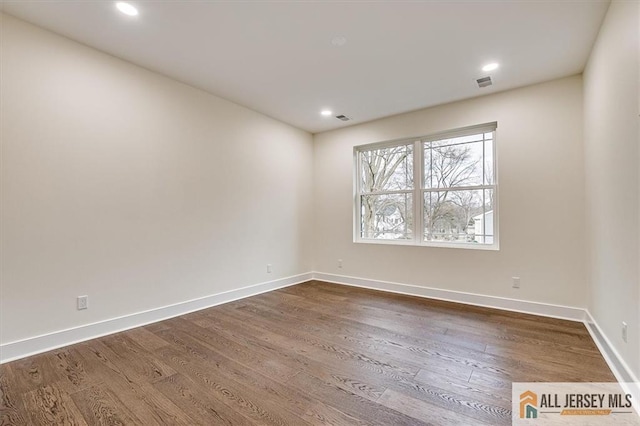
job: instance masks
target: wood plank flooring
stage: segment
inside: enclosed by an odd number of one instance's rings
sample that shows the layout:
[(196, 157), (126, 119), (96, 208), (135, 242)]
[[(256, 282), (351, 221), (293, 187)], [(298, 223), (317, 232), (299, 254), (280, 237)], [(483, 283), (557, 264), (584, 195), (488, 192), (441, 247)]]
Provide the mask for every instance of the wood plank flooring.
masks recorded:
[(0, 366), (0, 425), (322, 425), (511, 425), (511, 382), (518, 381), (616, 381), (582, 324), (367, 290), (313, 281), (16, 361)]

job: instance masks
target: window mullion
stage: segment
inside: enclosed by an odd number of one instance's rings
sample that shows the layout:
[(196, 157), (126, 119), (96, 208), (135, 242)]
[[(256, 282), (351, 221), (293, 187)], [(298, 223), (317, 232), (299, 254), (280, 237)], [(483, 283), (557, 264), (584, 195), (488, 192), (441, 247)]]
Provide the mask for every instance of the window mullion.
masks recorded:
[(426, 192), (433, 192), (452, 191), (475, 190), (490, 189), (494, 189), (496, 185), (476, 185), (472, 186), (450, 186), (444, 187), (424, 188), (423, 191)]
[(394, 190), (382, 191), (364, 192), (360, 192), (360, 195), (377, 195), (398, 194), (409, 194), (413, 193), (413, 189), (409, 189), (411, 190)]
[(355, 200), (356, 210), (354, 216), (354, 222), (355, 226), (354, 233), (355, 241), (359, 241), (362, 240), (362, 203), (361, 199), (362, 189), (362, 163), (361, 156), (360, 152), (356, 150), (353, 154), (356, 156), (355, 160), (356, 166), (355, 179), (356, 179), (354, 187), (355, 196)]
[(423, 153), (422, 142), (419, 140), (414, 142), (413, 170), (414, 172), (413, 202), (414, 212), (414, 240), (415, 244), (421, 244), (423, 236), (423, 203), (422, 188), (424, 183), (423, 160)]

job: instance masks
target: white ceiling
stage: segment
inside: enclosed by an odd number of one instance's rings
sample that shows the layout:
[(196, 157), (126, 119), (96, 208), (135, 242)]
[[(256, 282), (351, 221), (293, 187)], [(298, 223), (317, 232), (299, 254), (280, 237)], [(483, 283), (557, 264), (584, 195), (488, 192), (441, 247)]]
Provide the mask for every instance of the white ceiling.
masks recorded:
[[(313, 133), (421, 108), (575, 74), (582, 71), (610, 1), (591, 0), (521, 1), (313, 1), (130, 1), (139, 9), (140, 15), (132, 19), (118, 12), (113, 1), (81, 0), (77, 1), (3, 1), (3, 11), (83, 43), (205, 90)], [(347, 123), (318, 114), (324, 107), (353, 119)], [(491, 73), (495, 85), (482, 89), (476, 88), (475, 79)], [(500, 62), (501, 68), (490, 73), (481, 72), (481, 66), (492, 61)], [(346, 43), (342, 47), (331, 44), (334, 37), (346, 37)]]

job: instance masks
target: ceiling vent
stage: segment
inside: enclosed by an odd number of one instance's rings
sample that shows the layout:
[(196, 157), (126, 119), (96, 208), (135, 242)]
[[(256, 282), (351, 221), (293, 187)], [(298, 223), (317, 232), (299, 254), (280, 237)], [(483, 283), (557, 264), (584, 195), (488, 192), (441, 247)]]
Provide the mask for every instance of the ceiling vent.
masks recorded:
[(486, 77), (480, 78), (476, 80), (477, 83), (479, 88), (487, 87), (492, 85), (492, 81), (490, 76), (488, 76)]
[(337, 115), (336, 118), (342, 121), (348, 121), (351, 119), (349, 118), (344, 115)]

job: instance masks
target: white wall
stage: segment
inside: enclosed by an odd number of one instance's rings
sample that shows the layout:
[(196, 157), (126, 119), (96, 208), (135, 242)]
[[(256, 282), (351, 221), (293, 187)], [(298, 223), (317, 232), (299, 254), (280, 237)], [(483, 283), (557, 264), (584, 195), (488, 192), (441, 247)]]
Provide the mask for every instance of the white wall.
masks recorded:
[[(580, 75), (550, 82), (395, 116), (360, 125), (319, 134), (314, 137), (315, 187), (315, 271), (364, 278), (578, 307), (586, 307), (584, 257), (584, 181), (582, 135), (582, 80)], [(353, 146), (375, 142), (428, 134), (493, 121), (498, 121), (497, 137), (500, 217), (500, 251), (492, 251), (366, 244), (353, 243)], [(511, 289), (511, 276), (521, 276), (521, 290)], [(337, 258), (344, 259), (344, 268), (337, 269)]]
[[(640, 2), (614, 1), (610, 7), (584, 73), (584, 89), (586, 186), (588, 245), (587, 263), (590, 293), (589, 310), (611, 342), (636, 375), (640, 377), (640, 260), (639, 243), (640, 239), (639, 178), (640, 153), (639, 110), (639, 38)], [(621, 324), (624, 320), (629, 326), (628, 344), (621, 339)]]
[[(1, 95), (1, 209), (0, 344), (12, 341), (310, 271), (311, 267), (311, 244), (312, 135), (255, 112), (7, 16), (2, 16)], [(90, 310), (76, 311), (75, 297), (86, 294), (90, 296)], [(266, 263), (273, 264), (273, 274), (266, 274)]]

